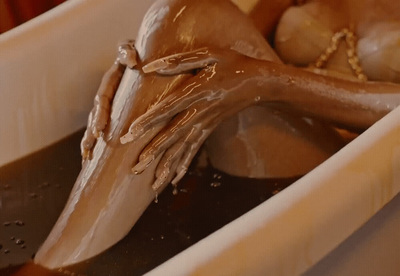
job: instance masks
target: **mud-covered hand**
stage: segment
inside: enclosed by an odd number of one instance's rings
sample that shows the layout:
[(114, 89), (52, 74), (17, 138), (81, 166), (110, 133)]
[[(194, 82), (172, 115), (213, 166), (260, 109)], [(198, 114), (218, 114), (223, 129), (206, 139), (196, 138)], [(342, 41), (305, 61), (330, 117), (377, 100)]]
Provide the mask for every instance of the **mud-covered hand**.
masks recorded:
[(204, 48), (195, 51), (177, 54), (153, 61), (142, 68), (145, 73), (154, 73), (168, 75), (192, 71), (193, 76), (186, 82), (132, 123), (127, 134), (121, 137), (121, 142), (126, 143), (136, 139), (158, 124), (166, 125), (145, 148), (139, 158), (139, 163), (132, 169), (139, 174), (158, 156), (163, 155), (156, 171), (156, 180), (152, 187), (156, 190), (163, 184), (171, 181), (174, 185), (182, 178), (194, 156), (204, 141), (221, 121), (247, 107), (259, 103), (279, 105), (285, 108), (341, 126), (356, 129), (365, 129), (400, 104), (400, 88), (399, 84), (352, 81), (324, 76), (286, 65), (251, 58), (232, 50), (212, 49)]
[(141, 173), (157, 156), (162, 155), (156, 171), (156, 179), (152, 189), (156, 190), (166, 182), (170, 182), (174, 185), (184, 176), (192, 160), (205, 140), (221, 121), (231, 115), (250, 105), (252, 100), (240, 93), (234, 93), (240, 89), (249, 78), (239, 77), (246, 74), (241, 61), (248, 58), (232, 50), (212, 50), (204, 48), (195, 51), (178, 54), (156, 60), (146, 65), (142, 68), (145, 73), (153, 73), (167, 75), (185, 73), (192, 71), (194, 75), (190, 79), (163, 100), (154, 106), (132, 123), (127, 134), (121, 137), (121, 143), (126, 143), (137, 139), (156, 125), (161, 123), (166, 125), (145, 148), (139, 157), (139, 161), (133, 169), (135, 173)]
[(118, 54), (113, 64), (104, 75), (94, 100), (94, 106), (89, 115), (88, 120), (87, 128), (81, 143), (81, 153), (83, 160), (90, 159), (91, 150), (100, 134), (105, 128), (109, 119), (109, 117), (113, 99), (119, 85), (126, 66), (127, 67), (132, 69), (137, 63), (136, 58), (136, 52), (133, 40), (128, 40), (121, 43), (118, 48)]

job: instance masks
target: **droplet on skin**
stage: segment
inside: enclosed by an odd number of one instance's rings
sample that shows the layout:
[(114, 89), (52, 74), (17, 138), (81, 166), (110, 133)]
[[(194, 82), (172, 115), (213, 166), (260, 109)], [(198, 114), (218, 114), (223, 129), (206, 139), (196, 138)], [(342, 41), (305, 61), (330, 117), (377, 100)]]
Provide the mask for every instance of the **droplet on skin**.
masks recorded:
[(11, 222), (7, 221), (5, 222), (3, 222), (3, 226), (10, 226), (11, 224)]

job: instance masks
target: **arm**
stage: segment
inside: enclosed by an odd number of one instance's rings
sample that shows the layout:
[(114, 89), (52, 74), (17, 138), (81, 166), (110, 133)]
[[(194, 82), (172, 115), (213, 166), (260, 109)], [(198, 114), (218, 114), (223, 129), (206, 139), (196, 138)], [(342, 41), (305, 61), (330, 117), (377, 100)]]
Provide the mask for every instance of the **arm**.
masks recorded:
[[(230, 51), (200, 49), (200, 50), (168, 57), (153, 62), (142, 68), (146, 73), (173, 74), (194, 69), (201, 69), (191, 79), (162, 101), (136, 120), (131, 126), (127, 134), (120, 139), (123, 144), (136, 139), (158, 124), (168, 122), (168, 124), (144, 149), (134, 170), (138, 173), (142, 172), (155, 158), (165, 152), (157, 170), (155, 188), (167, 181), (177, 182), (183, 175), (200, 146), (216, 126), (224, 119), (251, 105), (262, 103), (300, 111), (306, 115), (319, 118), (337, 125), (353, 128), (366, 128), (400, 104), (400, 85), (385, 83), (349, 81), (323, 76), (285, 65), (253, 59)], [(172, 179), (176, 172), (177, 178)]]

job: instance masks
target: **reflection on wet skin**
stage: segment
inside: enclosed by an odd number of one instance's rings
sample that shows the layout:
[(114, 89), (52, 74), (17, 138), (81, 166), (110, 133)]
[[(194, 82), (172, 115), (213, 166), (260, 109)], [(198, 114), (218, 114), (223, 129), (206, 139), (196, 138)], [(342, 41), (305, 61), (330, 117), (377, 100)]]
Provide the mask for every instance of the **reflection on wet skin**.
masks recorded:
[[(343, 27), (332, 37), (333, 43), (326, 50), (329, 54), (339, 46), (338, 39), (344, 38), (349, 46), (347, 60), (360, 82), (328, 77), (315, 68), (307, 71), (283, 64), (265, 40), (243, 15), (231, 7), (227, 1), (209, 2), (229, 14), (240, 22), (240, 31), (233, 31), (228, 21), (220, 21), (226, 25), (220, 33), (210, 33), (203, 16), (193, 17), (203, 8), (195, 2), (169, 1), (156, 3), (156, 7), (149, 11), (135, 45), (131, 42), (120, 49), (120, 54), (101, 84), (82, 144), (84, 164), (73, 191), (70, 203), (51, 234), (37, 255), (35, 261), (49, 267), (61, 267), (93, 256), (119, 241), (141, 215), (141, 210), (155, 198), (160, 204), (150, 206), (146, 213), (166, 211), (155, 216), (169, 219), (151, 221), (148, 228), (154, 228), (154, 224), (171, 225), (179, 216), (170, 216), (173, 211), (182, 212), (180, 208), (174, 209), (180, 198), (190, 197), (190, 204), (195, 203), (198, 195), (208, 199), (227, 186), (223, 181), (229, 181), (229, 190), (214, 200), (218, 203), (209, 215), (215, 218), (218, 205), (228, 194), (230, 202), (235, 192), (233, 183), (240, 182), (239, 190), (246, 186), (246, 193), (258, 185), (257, 181), (249, 188), (250, 181), (221, 174), (221, 179), (214, 177), (216, 171), (209, 168), (193, 178), (193, 174), (183, 178), (197, 151), (212, 132), (221, 139), (208, 139), (211, 164), (229, 173), (249, 177), (261, 172), (256, 177), (272, 176), (261, 164), (274, 164), (276, 150), (287, 153), (287, 148), (259, 153), (276, 138), (270, 130), (251, 136), (253, 118), (260, 117), (248, 110), (258, 111), (253, 105), (263, 103), (272, 106), (270, 113), (257, 127), (278, 126), (274, 133), (282, 129), (282, 125), (289, 126), (285, 130), (296, 142), (312, 140), (325, 154), (300, 174), (305, 173), (328, 157), (342, 145), (336, 126), (360, 129), (365, 129), (399, 104), (399, 86), (395, 84), (368, 82), (355, 53), (355, 37), (353, 31)], [(37, 224), (31, 219), (38, 213), (49, 215), (48, 225), (52, 225), (59, 212), (47, 213), (53, 203), (58, 205), (51, 196), (51, 204), (45, 200), (45, 194), (58, 191), (51, 175), (46, 179), (33, 175), (23, 176), (18, 183), (6, 184), (0, 203), (9, 215), (21, 208), (30, 210), (30, 217), (5, 217), (5, 229), (24, 229)], [(5, 256), (12, 256), (12, 246), (18, 246), (28, 254), (39, 247), (27, 235), (6, 234), (11, 237), (0, 242)], [(137, 252), (143, 239), (135, 240), (135, 234), (131, 234), (115, 247), (100, 255), (116, 258), (119, 246), (132, 239), (134, 246), (125, 247), (126, 251), (135, 251), (135, 256), (147, 256)], [(181, 179), (180, 192), (168, 206), (168, 195), (157, 196), (170, 181), (175, 185)], [(152, 251), (162, 252), (161, 247), (168, 239), (167, 231), (149, 235), (151, 242), (160, 241)], [(188, 247), (194, 236), (179, 228), (183, 224), (180, 220), (172, 229)], [(321, 133), (335, 133), (335, 148), (326, 153)], [(153, 267), (149, 260), (163, 261), (166, 255), (157, 259), (152, 255), (136, 262), (141, 269)], [(219, 150), (229, 142), (231, 147), (224, 153), (235, 151), (234, 155), (247, 157), (218, 159), (223, 155)], [(110, 215), (122, 211), (132, 211), (131, 221)], [(210, 183), (201, 187), (213, 189), (211, 195), (203, 195), (194, 183)], [(117, 87), (126, 83), (130, 80), (131, 89), (122, 95), (117, 93)], [(101, 266), (100, 257), (85, 265), (85, 270)], [(319, 132), (308, 131), (310, 125), (316, 130), (314, 119), (324, 121)], [(234, 160), (240, 165), (230, 171), (222, 166)], [(198, 29), (191, 29), (190, 36), (186, 28), (195, 17)], [(317, 56), (317, 67), (321, 67), (330, 57)], [(228, 127), (220, 121), (234, 115), (234, 120)], [(135, 233), (146, 220), (145, 215), (130, 233)], [(58, 175), (65, 169), (62, 165), (50, 171)], [(202, 236), (218, 228), (225, 224), (218, 224), (205, 231)], [(234, 215), (224, 214), (223, 218), (235, 218), (249, 208)], [(184, 213), (188, 224), (199, 222)], [(61, 211), (70, 187), (67, 183), (68, 188), (59, 207)], [(254, 200), (254, 207), (261, 202), (258, 192)], [(132, 209), (133, 197), (139, 204)], [(42, 164), (48, 171), (53, 164)], [(98, 237), (87, 241), (79, 237)], [(293, 166), (286, 166), (284, 171), (288, 173)], [(144, 227), (140, 235), (149, 233)], [(284, 124), (273, 116), (278, 114)], [(26, 184), (36, 180), (34, 187)], [(157, 45), (167, 46), (162, 51)], [(269, 197), (278, 190), (269, 191)], [(240, 208), (248, 205), (241, 201)], [(291, 146), (296, 150), (305, 147)], [(260, 183), (264, 190), (266, 181)], [(114, 193), (120, 195), (115, 201)], [(176, 36), (185, 39), (176, 41)], [(279, 52), (284, 58), (284, 49)], [(299, 117), (299, 112), (308, 118)], [(305, 153), (306, 159), (312, 154)], [(20, 184), (20, 189), (12, 190)], [(35, 207), (32, 202), (40, 202)], [(13, 202), (14, 196), (20, 199)]]

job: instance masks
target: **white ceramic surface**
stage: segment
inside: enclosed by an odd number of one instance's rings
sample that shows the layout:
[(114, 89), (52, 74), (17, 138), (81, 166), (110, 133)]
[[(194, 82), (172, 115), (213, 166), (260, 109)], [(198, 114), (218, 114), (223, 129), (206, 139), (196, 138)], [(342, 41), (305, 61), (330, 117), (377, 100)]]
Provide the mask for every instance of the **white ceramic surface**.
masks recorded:
[(281, 192), (254, 209), (152, 271), (149, 275), (297, 275), (303, 273), (336, 247), (365, 223), (400, 191), (400, 109), (397, 109), (369, 129), (362, 135), (314, 170)]
[(0, 92), (1, 98), (0, 107), (0, 166), (55, 142), (85, 126), (88, 114), (93, 104), (93, 98), (105, 69), (109, 68), (116, 56), (117, 43), (122, 40), (135, 37), (144, 14), (154, 0), (135, 1), (123, 0), (70, 0), (56, 8), (0, 36)]
[[(297, 275), (311, 268), (365, 223), (400, 191), (400, 110), (397, 109), (379, 122), (329, 160), (297, 182), (261, 205), (170, 260), (148, 274), (154, 275)], [(0, 36), (0, 166), (57, 141), (84, 126), (102, 73), (114, 59), (117, 41), (127, 38), (134, 38), (142, 17), (152, 1), (112, 0), (71, 0), (52, 11)]]

